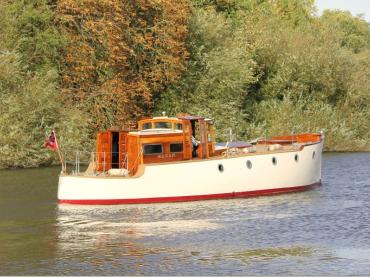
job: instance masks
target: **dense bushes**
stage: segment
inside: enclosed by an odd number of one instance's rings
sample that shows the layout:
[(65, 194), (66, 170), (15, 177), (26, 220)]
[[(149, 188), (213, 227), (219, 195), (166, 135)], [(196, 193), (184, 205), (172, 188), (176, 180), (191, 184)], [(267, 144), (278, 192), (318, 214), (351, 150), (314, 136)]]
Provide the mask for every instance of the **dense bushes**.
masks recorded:
[(37, 0), (0, 1), (0, 140), (0, 167), (27, 167), (51, 163), (55, 157), (41, 146), (52, 126), (56, 128), (62, 148), (67, 152), (73, 149), (92, 150), (92, 139), (97, 129), (113, 127), (133, 126), (138, 118), (164, 111), (171, 115), (181, 112), (189, 112), (215, 118), (218, 139), (227, 139), (230, 127), (240, 140), (284, 133), (325, 130), (327, 135), (326, 150), (370, 150), (370, 29), (368, 23), (345, 12), (327, 11), (320, 17), (314, 17), (313, 0), (270, 1), (266, 0), (199, 0), (187, 1), (153, 0), (126, 1), (114, 0), (61, 0), (57, 1)]
[(230, 126), (240, 139), (248, 139), (276, 134), (323, 130), (327, 133), (326, 150), (370, 150), (369, 88), (370, 74), (369, 68), (370, 30), (368, 23), (347, 13), (326, 11), (322, 17), (314, 17), (313, 1), (246, 1), (198, 0), (189, 25), (188, 48), (190, 52), (188, 67), (181, 80), (162, 94), (156, 105), (158, 110), (170, 107), (176, 112), (182, 110), (203, 114), (215, 118), (219, 132), (218, 137), (225, 140)]
[(54, 25), (53, 14), (46, 0), (28, 1), (0, 2), (0, 25), (4, 27), (0, 29), (0, 81), (0, 167), (27, 167), (51, 163), (55, 157), (48, 151), (43, 148), (44, 139), (53, 126), (61, 133), (60, 140), (65, 149), (72, 145), (78, 148), (86, 138), (87, 128), (85, 116), (73, 106), (61, 106), (61, 95), (57, 85), (59, 78), (60, 52), (65, 43), (64, 39)]

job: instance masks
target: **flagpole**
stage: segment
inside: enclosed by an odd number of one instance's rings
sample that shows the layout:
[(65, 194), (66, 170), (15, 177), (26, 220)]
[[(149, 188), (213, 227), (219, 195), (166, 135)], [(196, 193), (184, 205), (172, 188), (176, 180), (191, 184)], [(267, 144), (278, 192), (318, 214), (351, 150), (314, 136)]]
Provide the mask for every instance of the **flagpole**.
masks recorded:
[(54, 133), (55, 139), (56, 147), (58, 151), (59, 156), (62, 167), (62, 172), (64, 173), (66, 172), (65, 165), (64, 163), (62, 154), (60, 150), (59, 145), (56, 134), (54, 129), (51, 131)]

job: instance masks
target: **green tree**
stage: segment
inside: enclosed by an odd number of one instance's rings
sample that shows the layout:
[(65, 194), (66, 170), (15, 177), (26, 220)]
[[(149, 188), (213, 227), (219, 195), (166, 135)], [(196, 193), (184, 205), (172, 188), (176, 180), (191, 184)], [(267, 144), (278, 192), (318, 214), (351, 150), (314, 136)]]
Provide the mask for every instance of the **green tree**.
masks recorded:
[(84, 115), (72, 107), (61, 107), (60, 94), (58, 88), (58, 66), (60, 59), (59, 52), (64, 45), (64, 41), (54, 24), (54, 16), (47, 1), (35, 0), (33, 1), (13, 1), (0, 3), (0, 23), (3, 28), (0, 29), (0, 156), (0, 167), (29, 167), (52, 163), (56, 156), (43, 148), (43, 143), (51, 128), (55, 127), (62, 135), (68, 132), (69, 136), (59, 136), (60, 143), (65, 149), (72, 145), (78, 148), (85, 139), (84, 133), (86, 133)]
[(333, 150), (369, 149), (368, 136), (369, 126), (364, 122), (369, 122), (369, 94), (366, 88), (370, 77), (367, 67), (369, 55), (368, 50), (364, 50), (359, 54), (352, 53), (347, 46), (343, 45), (343, 34), (338, 25), (335, 30), (332, 25), (327, 24), (326, 19), (319, 18), (297, 26), (292, 26), (279, 16), (267, 18), (262, 13), (255, 13), (246, 18), (246, 34), (249, 38), (248, 48), (253, 54), (260, 77), (254, 89), (259, 98), (253, 104), (255, 119), (251, 122), (249, 130), (250, 136), (260, 136), (266, 133), (284, 133), (324, 130), (328, 132), (326, 147)]
[(249, 55), (245, 50), (245, 41), (242, 31), (234, 30), (230, 21), (222, 13), (218, 13), (212, 8), (195, 10), (189, 22), (189, 36), (188, 45), (190, 56), (187, 69), (181, 81), (161, 94), (161, 98), (157, 100), (156, 107), (158, 112), (163, 110), (172, 115), (182, 111), (214, 118), (218, 133), (218, 137), (224, 139), (228, 138), (228, 129), (231, 128), (240, 135), (245, 128), (245, 114), (242, 108), (244, 100), (247, 95), (247, 87), (255, 81), (254, 74), (254, 63)]
[(360, 17), (356, 17), (352, 16), (349, 12), (338, 11), (334, 11), (326, 10), (320, 19), (322, 23), (332, 30), (334, 32), (340, 37), (342, 47), (346, 47), (356, 53), (366, 49), (370, 49), (370, 32), (369, 23)]

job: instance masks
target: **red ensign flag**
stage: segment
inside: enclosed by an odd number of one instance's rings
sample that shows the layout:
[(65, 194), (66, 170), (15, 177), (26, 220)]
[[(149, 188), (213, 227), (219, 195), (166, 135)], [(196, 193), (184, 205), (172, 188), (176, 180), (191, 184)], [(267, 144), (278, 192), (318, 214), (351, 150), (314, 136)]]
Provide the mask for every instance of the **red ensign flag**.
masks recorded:
[(48, 138), (45, 142), (44, 147), (49, 148), (51, 148), (54, 152), (57, 148), (57, 143), (55, 133), (53, 129), (52, 131)]

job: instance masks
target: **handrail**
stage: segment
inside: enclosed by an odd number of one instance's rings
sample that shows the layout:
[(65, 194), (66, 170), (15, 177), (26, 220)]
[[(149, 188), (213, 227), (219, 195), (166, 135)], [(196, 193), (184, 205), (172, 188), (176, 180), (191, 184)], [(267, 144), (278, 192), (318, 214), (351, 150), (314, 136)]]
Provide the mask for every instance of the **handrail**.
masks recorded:
[[(81, 166), (88, 166), (86, 171), (82, 174), (86, 175), (90, 175), (105, 174), (108, 169), (107, 166), (107, 156), (109, 153), (112, 157), (113, 154), (119, 155), (119, 159), (117, 163), (110, 163), (113, 164), (118, 164), (118, 168), (128, 170), (127, 166), (128, 164), (128, 157), (127, 153), (124, 154), (124, 158), (120, 160), (120, 154), (123, 154), (119, 152), (101, 152), (79, 151), (75, 151), (75, 156), (74, 160), (69, 160), (65, 159), (64, 162), (65, 170), (64, 174), (81, 175)], [(67, 166), (68, 165), (72, 166), (72, 170), (68, 173)], [(103, 169), (98, 171), (96, 169), (101, 166)], [(103, 161), (99, 158), (103, 155)], [(91, 165), (90, 171), (88, 170)], [(66, 154), (65, 157), (69, 157)]]
[(133, 166), (133, 170), (137, 165), (139, 164), (137, 164), (140, 157), (143, 153), (143, 148), (141, 148), (139, 152), (138, 153), (138, 154), (135, 160)]

